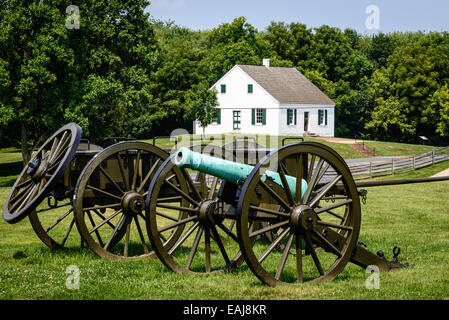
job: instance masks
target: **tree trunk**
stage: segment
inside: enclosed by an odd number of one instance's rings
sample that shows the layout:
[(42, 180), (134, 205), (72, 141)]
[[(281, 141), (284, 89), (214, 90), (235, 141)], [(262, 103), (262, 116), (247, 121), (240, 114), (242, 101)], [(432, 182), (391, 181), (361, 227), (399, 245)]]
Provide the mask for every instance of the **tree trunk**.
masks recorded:
[(25, 124), (22, 121), (21, 126), (21, 147), (23, 163), (24, 167), (27, 165), (31, 158), (31, 153), (28, 149), (27, 142), (27, 132)]

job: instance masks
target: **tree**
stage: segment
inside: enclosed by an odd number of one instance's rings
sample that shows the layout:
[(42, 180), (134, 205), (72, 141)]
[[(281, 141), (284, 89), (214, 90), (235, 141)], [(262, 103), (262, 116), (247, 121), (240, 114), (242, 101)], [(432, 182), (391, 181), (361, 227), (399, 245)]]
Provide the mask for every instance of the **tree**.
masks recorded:
[[(156, 31), (160, 45), (160, 49), (157, 62), (157, 70), (153, 75), (153, 79), (151, 88), (155, 103), (161, 106), (165, 113), (164, 117), (160, 121), (158, 133), (165, 132), (169, 133), (170, 131), (183, 125), (186, 126), (190, 125), (194, 119), (191, 119), (192, 106), (194, 98), (202, 96), (202, 92), (196, 92), (196, 90), (202, 91), (202, 83), (207, 82), (209, 66), (204, 61), (207, 51), (207, 35), (203, 32), (195, 32), (188, 29), (180, 27), (172, 23), (155, 22), (156, 26)], [(205, 86), (209, 88), (210, 84)]]
[(257, 29), (247, 22), (245, 17), (239, 17), (234, 19), (231, 23), (225, 23), (221, 24), (216, 28), (211, 31), (209, 35), (209, 42), (210, 46), (221, 44), (227, 44), (236, 43), (242, 41), (248, 42), (251, 47), (256, 48), (258, 45), (256, 36), (257, 32)]
[(373, 35), (371, 39), (369, 48), (367, 54), (376, 69), (379, 69), (387, 66), (389, 57), (393, 53), (395, 48), (395, 44), (391, 36), (383, 33), (379, 33)]
[(271, 22), (266, 31), (261, 37), (268, 42), (273, 52), (281, 59), (288, 59), (293, 62), (292, 56), (294, 49), (293, 43), (294, 43), (293, 35), (291, 33), (288, 26), (283, 22)]
[(0, 113), (2, 126), (14, 124), (16, 131), (9, 133), (19, 135), (24, 165), (30, 160), (31, 154), (29, 141), (36, 143), (42, 140), (45, 133), (59, 126), (58, 119), (62, 119), (62, 111), (64, 103), (63, 94), (67, 91), (66, 74), (67, 69), (73, 66), (74, 59), (73, 54), (68, 45), (69, 41), (68, 33), (65, 24), (65, 16), (60, 11), (63, 1), (51, 1), (53, 2), (12, 0), (4, 1), (0, 10), (1, 14), (0, 27)]
[[(393, 138), (401, 135), (405, 139), (411, 141), (418, 135), (422, 135), (431, 136), (436, 130), (428, 120), (424, 113), (429, 96), (439, 87), (438, 82), (438, 73), (430, 54), (429, 45), (422, 41), (397, 48), (393, 54), (389, 59), (388, 67), (376, 71), (373, 76), (372, 86), (374, 94), (375, 104), (372, 120), (367, 124), (367, 128), (382, 128), (386, 131), (392, 132), (388, 136)], [(392, 119), (400, 110), (400, 114), (396, 120)], [(384, 117), (390, 117), (390, 121), (385, 121)], [(393, 128), (389, 128), (390, 124)]]
[(204, 133), (205, 127), (212, 123), (213, 118), (216, 116), (216, 110), (214, 107), (218, 106), (217, 94), (215, 90), (210, 90), (208, 86), (207, 82), (204, 81), (196, 85), (190, 90), (186, 93), (186, 112), (185, 117), (192, 121), (197, 119), (200, 123)]
[(21, 137), (22, 156), (25, 164), (30, 158), (30, 142), (36, 145), (57, 128), (69, 121), (76, 121), (82, 126), (84, 135), (94, 140), (112, 134), (147, 133), (160, 109), (153, 103), (149, 85), (154, 68), (157, 45), (153, 29), (148, 20), (149, 14), (144, 11), (149, 4), (147, 0), (107, 1), (80, 0), (76, 3), (79, 8), (79, 28), (68, 28), (65, 23), (68, 18), (66, 12), (67, 2), (59, 0), (46, 1), (30, 0), (5, 0), (0, 10), (0, 113), (2, 126), (16, 127), (16, 131), (11, 133)]
[(208, 54), (204, 61), (208, 67), (208, 71), (209, 75), (208, 79), (210, 86), (214, 83), (236, 64), (249, 64), (260, 65), (263, 58), (269, 58), (271, 55), (271, 50), (269, 44), (263, 39), (257, 36), (257, 31), (254, 27), (247, 23), (244, 17), (235, 18), (232, 23), (224, 23), (211, 31), (208, 38), (209, 46)]
[(85, 0), (78, 3), (80, 14), (80, 29), (68, 30), (70, 37), (70, 47), (74, 53), (75, 60), (71, 75), (71, 85), (70, 90), (67, 94), (67, 107), (64, 114), (65, 121), (76, 121), (82, 125), (84, 136), (88, 136), (94, 141), (109, 135), (135, 136), (142, 137), (149, 133), (152, 127), (164, 114), (164, 110), (154, 102), (150, 87), (153, 72), (155, 71), (158, 48), (156, 37), (153, 26), (149, 23), (149, 13), (144, 11), (149, 4), (146, 0), (109, 1), (105, 0), (94, 1), (90, 0)]
[(371, 115), (372, 119), (366, 125), (366, 129), (373, 129), (377, 136), (389, 139), (391, 137), (399, 137), (416, 133), (416, 129), (413, 123), (409, 123), (406, 108), (403, 102), (396, 97), (390, 97), (387, 99), (379, 98), (376, 102), (377, 106)]
[(209, 72), (208, 80), (210, 84), (214, 83), (233, 67), (237, 64), (244, 64), (257, 65), (261, 64), (262, 58), (259, 57), (251, 46), (246, 41), (238, 41), (240, 42), (216, 46), (210, 50), (208, 56), (205, 61), (209, 68), (208, 74)]
[(305, 60), (309, 59), (309, 52), (313, 37), (312, 30), (307, 28), (304, 24), (294, 22), (287, 25), (283, 22), (273, 22), (267, 27), (267, 31), (263, 35), (263, 39), (269, 43), (273, 52), (278, 57), (283, 60), (292, 62), (293, 66), (300, 66)]
[(449, 137), (449, 88), (447, 82), (446, 84), (433, 93), (429, 99), (429, 102), (425, 114), (430, 118), (431, 118), (436, 125), (436, 133), (445, 138)]

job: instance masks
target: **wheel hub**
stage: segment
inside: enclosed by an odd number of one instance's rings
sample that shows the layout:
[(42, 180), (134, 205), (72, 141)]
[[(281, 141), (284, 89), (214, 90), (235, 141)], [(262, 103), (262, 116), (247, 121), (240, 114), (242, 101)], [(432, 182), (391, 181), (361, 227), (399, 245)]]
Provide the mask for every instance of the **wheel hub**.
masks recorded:
[(140, 213), (145, 209), (145, 200), (143, 196), (139, 193), (135, 192), (127, 192), (123, 197), (121, 203), (123, 209), (125, 213), (131, 215), (131, 216), (135, 216)]
[(48, 167), (48, 162), (47, 160), (43, 160), (36, 158), (29, 162), (28, 165), (27, 174), (32, 177), (33, 180), (38, 180), (44, 176), (47, 171)]
[(293, 228), (297, 231), (309, 231), (315, 228), (318, 219), (317, 215), (314, 210), (310, 207), (305, 205), (300, 205), (295, 207), (294, 207), (291, 213), (290, 222)]
[(218, 206), (217, 207), (218, 202), (213, 200), (205, 200), (200, 204), (198, 212), (198, 216), (201, 222), (205, 223), (204, 224), (212, 226), (216, 224), (221, 222), (223, 219), (220, 215), (216, 214)]

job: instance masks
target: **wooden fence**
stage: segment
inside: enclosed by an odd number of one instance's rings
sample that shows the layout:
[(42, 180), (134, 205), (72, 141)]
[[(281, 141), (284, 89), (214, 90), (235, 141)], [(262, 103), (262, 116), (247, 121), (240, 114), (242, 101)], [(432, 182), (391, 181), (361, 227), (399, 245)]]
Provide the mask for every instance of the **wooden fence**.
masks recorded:
[(412, 171), (416, 169), (432, 165), (444, 161), (449, 160), (449, 147), (439, 149), (435, 149), (429, 152), (416, 156), (416, 155), (397, 158), (393, 158), (390, 160), (375, 161), (360, 163), (348, 164), (353, 176), (357, 180), (377, 177), (381, 176), (390, 175)]

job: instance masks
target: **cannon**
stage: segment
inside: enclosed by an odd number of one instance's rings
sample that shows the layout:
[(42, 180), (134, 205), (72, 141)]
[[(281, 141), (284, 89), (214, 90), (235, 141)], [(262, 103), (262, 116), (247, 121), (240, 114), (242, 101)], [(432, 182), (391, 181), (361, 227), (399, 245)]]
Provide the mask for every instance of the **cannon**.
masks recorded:
[[(45, 141), (19, 175), (6, 200), (2, 214), (3, 218), (9, 223), (16, 223), (28, 216), (33, 229), (41, 241), (53, 250), (73, 248), (79, 240), (82, 246), (87, 245), (95, 253), (101, 257), (109, 259), (124, 259), (153, 258), (155, 256), (145, 233), (145, 199), (149, 185), (157, 169), (169, 156), (169, 150), (162, 150), (154, 145), (157, 137), (153, 137), (153, 145), (128, 138), (114, 137), (105, 139), (105, 148), (91, 143), (82, 137), (82, 130), (76, 123), (69, 123), (58, 130)], [(176, 193), (167, 189), (159, 201), (176, 202)], [(241, 143), (225, 145), (227, 152), (232, 152)], [(222, 147), (207, 146), (207, 151), (213, 154)], [(176, 232), (165, 245), (170, 245), (177, 239)], [(200, 145), (192, 147), (199, 152), (206, 147)]]
[[(368, 192), (363, 187), (449, 180), (449, 177), (355, 182), (346, 163), (337, 152), (326, 145), (314, 142), (300, 142), (273, 150), (253, 166), (227, 161), (224, 156), (217, 158), (182, 148), (165, 160), (156, 173), (150, 185), (146, 201), (147, 229), (154, 250), (159, 258), (170, 270), (181, 273), (208, 273), (234, 270), (244, 261), (253, 273), (264, 283), (271, 286), (296, 283), (329, 281), (338, 276), (349, 262), (365, 268), (375, 265), (381, 272), (406, 267), (398, 261), (399, 247), (394, 247), (392, 260), (387, 260), (380, 249), (376, 254), (369, 251), (358, 241), (361, 221), (361, 202)], [(179, 204), (161, 203), (156, 200), (166, 188), (174, 190), (183, 200)], [(189, 179), (191, 175), (209, 176), (222, 179), (220, 185), (203, 183), (199, 188)], [(183, 225), (183, 231), (173, 246), (165, 246), (162, 240), (173, 233), (172, 229)], [(176, 183), (170, 180), (170, 171), (186, 179), (178, 179)], [(210, 253), (214, 250), (220, 254), (212, 258)], [(229, 227), (235, 223), (237, 227), (234, 231)]]

